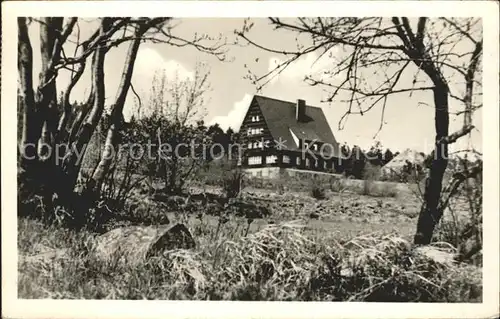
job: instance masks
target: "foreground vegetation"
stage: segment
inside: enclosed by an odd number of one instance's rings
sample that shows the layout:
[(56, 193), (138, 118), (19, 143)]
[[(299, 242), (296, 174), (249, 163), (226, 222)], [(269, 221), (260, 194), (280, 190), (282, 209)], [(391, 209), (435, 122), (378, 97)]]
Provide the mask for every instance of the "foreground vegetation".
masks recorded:
[[(450, 256), (457, 250), (450, 244), (436, 242), (429, 247), (414, 248), (411, 242), (418, 206), (402, 205), (408, 198), (381, 197), (352, 194), (344, 195), (325, 190), (326, 199), (316, 199), (310, 193), (290, 192), (283, 194), (254, 189), (243, 193), (241, 199), (259, 204), (268, 202), (269, 214), (265, 216), (229, 214), (224, 215), (210, 214), (206, 208), (194, 211), (185, 207), (170, 209), (171, 205), (148, 199), (148, 195), (135, 199), (133, 224), (185, 223), (196, 241), (196, 248), (170, 250), (133, 264), (119, 262), (119, 256), (108, 261), (99, 260), (91, 253), (98, 234), (87, 230), (76, 231), (47, 225), (29, 218), (19, 218), (19, 296), (24, 298), (121, 299), (261, 300), (384, 301), (481, 302), (482, 278), (480, 269), (468, 263), (459, 263), (446, 258), (435, 258), (434, 254)], [(445, 238), (438, 231), (436, 240)]]

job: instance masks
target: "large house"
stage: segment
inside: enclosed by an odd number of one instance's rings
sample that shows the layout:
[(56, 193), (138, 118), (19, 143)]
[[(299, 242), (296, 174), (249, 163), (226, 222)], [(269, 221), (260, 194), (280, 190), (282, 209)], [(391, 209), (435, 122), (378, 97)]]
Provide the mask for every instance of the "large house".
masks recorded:
[(246, 146), (244, 156), (241, 165), (254, 175), (269, 176), (275, 175), (287, 170), (287, 172), (301, 170), (334, 173), (340, 173), (342, 169), (342, 157), (339, 143), (337, 142), (321, 108), (309, 106), (304, 100), (298, 100), (294, 103), (257, 95), (253, 98), (239, 130)]

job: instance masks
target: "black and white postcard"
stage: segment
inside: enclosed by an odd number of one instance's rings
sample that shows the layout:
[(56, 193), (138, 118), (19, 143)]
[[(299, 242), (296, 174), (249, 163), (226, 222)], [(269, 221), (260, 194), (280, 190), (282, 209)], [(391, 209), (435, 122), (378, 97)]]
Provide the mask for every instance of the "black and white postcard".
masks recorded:
[(401, 318), (486, 318), (499, 316), (499, 20), (498, 3), (491, 1), (123, 1), (9, 1), (2, 3), (2, 317), (9, 318)]

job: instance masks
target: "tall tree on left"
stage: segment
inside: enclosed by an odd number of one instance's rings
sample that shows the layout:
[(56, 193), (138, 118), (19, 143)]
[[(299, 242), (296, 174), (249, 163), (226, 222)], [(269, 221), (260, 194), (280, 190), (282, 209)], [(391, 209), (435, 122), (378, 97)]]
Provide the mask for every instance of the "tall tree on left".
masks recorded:
[[(180, 38), (173, 33), (172, 18), (119, 18), (105, 17), (97, 20), (98, 28), (86, 39), (80, 39), (79, 18), (48, 17), (39, 19), (18, 18), (18, 76), (19, 110), (22, 114), (22, 131), (19, 149), (19, 188), (21, 197), (36, 193), (49, 208), (56, 198), (63, 204), (75, 203), (75, 196), (82, 196), (76, 189), (76, 185), (87, 143), (89, 142), (105, 110), (105, 78), (104, 65), (107, 54), (111, 48), (124, 44), (129, 45), (125, 58), (116, 97), (108, 106), (111, 111), (111, 119), (103, 152), (108, 152), (119, 143), (118, 134), (123, 124), (123, 117), (122, 113), (131, 84), (135, 61), (141, 44), (147, 41), (154, 43), (166, 43), (177, 47), (191, 46), (199, 51), (214, 55), (220, 59), (225, 58), (224, 43), (204, 35), (195, 35), (193, 39)], [(97, 168), (85, 186), (86, 194), (98, 196), (105, 175), (112, 165), (113, 157), (103, 156)], [(82, 77), (89, 62), (91, 75), (90, 93), (87, 100), (74, 107), (70, 102), (71, 91)], [(33, 50), (39, 50), (41, 59), (38, 86), (34, 88), (33, 73)], [(33, 48), (28, 29), (30, 23), (38, 23), (40, 32), (39, 48)], [(68, 84), (62, 89), (57, 87), (57, 79), (62, 70), (68, 70), (72, 73)], [(74, 55), (69, 54), (68, 46), (74, 46)], [(63, 92), (59, 101), (58, 92)]]

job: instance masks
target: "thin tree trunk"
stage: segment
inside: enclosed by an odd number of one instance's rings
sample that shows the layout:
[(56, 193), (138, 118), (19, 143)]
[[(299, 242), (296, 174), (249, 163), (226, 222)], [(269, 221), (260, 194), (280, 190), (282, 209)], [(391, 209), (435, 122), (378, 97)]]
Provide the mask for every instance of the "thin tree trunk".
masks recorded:
[(32, 49), (29, 37), (25, 18), (20, 17), (18, 20), (18, 58), (19, 88), (21, 107), (23, 114), (23, 122), (21, 142), (22, 149), (20, 162), (21, 166), (25, 169), (29, 168), (31, 163), (35, 162), (37, 157), (36, 144), (38, 138), (36, 128), (36, 111), (34, 98), (32, 73), (33, 69), (33, 58)]
[[(90, 109), (81, 126), (78, 130), (71, 145), (70, 153), (64, 164), (64, 168), (70, 183), (75, 184), (82, 162), (78, 155), (83, 153), (95, 130), (101, 118), (104, 111), (105, 101), (104, 72), (104, 63), (107, 50), (105, 43), (100, 43), (94, 53), (92, 64), (92, 91), (93, 97), (89, 98), (92, 103), (92, 108)], [(101, 35), (105, 34), (109, 29), (111, 25), (111, 18), (104, 18), (101, 25), (100, 30)], [(82, 117), (85, 112), (85, 110), (82, 110)], [(79, 119), (74, 120), (79, 122)]]
[(67, 124), (72, 112), (70, 100), (70, 95), (74, 87), (81, 77), (84, 71), (86, 64), (84, 60), (78, 67), (75, 74), (73, 75), (69, 84), (65, 92), (64, 92), (62, 109), (63, 107), (63, 113), (59, 120), (56, 137), (56, 143), (66, 138), (67, 133), (66, 128)]
[(56, 42), (58, 33), (62, 31), (63, 18), (43, 18), (40, 27), (41, 68), (39, 76), (39, 86), (37, 92), (37, 108), (39, 111), (41, 123), (41, 133), (38, 148), (38, 152), (43, 162), (52, 158), (53, 152), (48, 153), (50, 148), (44, 146), (53, 146), (54, 136), (57, 129), (58, 115), (57, 104), (56, 73), (53, 66), (54, 60), (59, 57), (57, 53), (61, 49), (55, 50), (60, 44)]
[[(111, 124), (107, 134), (106, 141), (104, 147), (104, 153), (92, 177), (92, 187), (96, 190), (100, 189), (102, 183), (118, 151), (117, 149), (119, 138), (119, 133), (123, 123), (123, 110), (125, 103), (127, 94), (130, 87), (135, 62), (141, 41), (141, 37), (147, 29), (146, 27), (140, 26), (135, 33), (136, 37), (131, 44), (126, 58), (122, 75), (121, 81), (111, 115)], [(111, 152), (115, 152), (114, 156), (111, 156)]]

